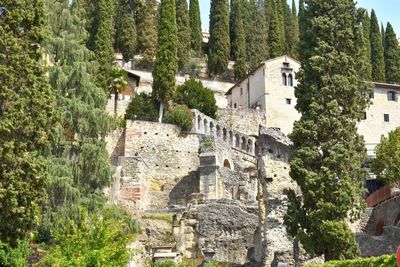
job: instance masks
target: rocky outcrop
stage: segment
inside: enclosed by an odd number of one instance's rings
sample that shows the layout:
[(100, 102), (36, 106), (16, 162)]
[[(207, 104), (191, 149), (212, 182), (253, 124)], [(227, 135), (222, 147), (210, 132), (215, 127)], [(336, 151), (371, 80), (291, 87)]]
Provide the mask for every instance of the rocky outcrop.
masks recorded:
[(387, 226), (383, 228), (383, 232), (381, 236), (376, 236), (370, 235), (366, 233), (360, 233), (356, 234), (356, 239), (359, 245), (361, 252), (361, 256), (364, 257), (378, 256), (386, 254), (395, 254), (400, 244), (400, 226)]

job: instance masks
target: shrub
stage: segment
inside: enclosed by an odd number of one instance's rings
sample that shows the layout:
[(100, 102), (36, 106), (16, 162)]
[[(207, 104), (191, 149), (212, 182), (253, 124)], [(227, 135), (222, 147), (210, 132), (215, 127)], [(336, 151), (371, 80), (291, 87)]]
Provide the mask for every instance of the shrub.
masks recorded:
[(373, 267), (397, 267), (396, 259), (396, 255), (385, 255), (380, 257), (362, 258), (350, 260), (340, 261), (331, 261), (321, 265), (308, 265), (305, 267)]
[(151, 96), (144, 93), (139, 93), (141, 94), (135, 95), (135, 96), (129, 104), (125, 114), (125, 119), (136, 119), (148, 121), (157, 121), (159, 111), (158, 104)]
[(204, 87), (200, 81), (197, 81), (193, 78), (191, 78), (183, 84), (177, 88), (174, 99), (176, 103), (185, 105), (192, 109), (196, 109), (208, 116), (215, 118), (215, 114), (217, 110), (216, 101), (213, 92), (209, 89)]
[(187, 106), (183, 105), (177, 105), (167, 112), (164, 118), (164, 122), (177, 125), (178, 126), (180, 126), (183, 131), (189, 131), (192, 129), (193, 123), (193, 115), (191, 111)]
[(30, 255), (30, 251), (29, 247), (28, 242), (24, 241), (19, 242), (17, 247), (13, 248), (9, 245), (0, 241), (0, 266), (9, 267), (23, 267), (28, 266), (28, 258)]

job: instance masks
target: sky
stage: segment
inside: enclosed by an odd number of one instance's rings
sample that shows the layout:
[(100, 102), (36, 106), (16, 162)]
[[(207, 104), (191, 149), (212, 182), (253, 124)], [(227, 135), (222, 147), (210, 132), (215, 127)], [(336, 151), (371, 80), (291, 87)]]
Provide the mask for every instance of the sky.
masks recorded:
[[(358, 0), (358, 7), (366, 8), (370, 12), (373, 8), (376, 13), (379, 20), (384, 23), (385, 27), (387, 22), (391, 22), (391, 23), (395, 30), (397, 35), (400, 36), (400, 17), (399, 13), (400, 7), (400, 0)], [(208, 29), (209, 25), (209, 20), (210, 0), (199, 0), (200, 4), (202, 21), (202, 29)], [(291, 0), (289, 1), (291, 4)]]

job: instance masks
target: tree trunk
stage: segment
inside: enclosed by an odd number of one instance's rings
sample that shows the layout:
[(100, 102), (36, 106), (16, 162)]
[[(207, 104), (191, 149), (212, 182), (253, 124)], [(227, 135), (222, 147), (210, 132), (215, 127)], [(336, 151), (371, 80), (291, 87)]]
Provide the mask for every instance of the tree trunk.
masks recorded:
[(117, 114), (118, 100), (119, 95), (117, 89), (115, 92), (115, 97), (114, 101), (115, 99), (114, 106), (114, 112), (116, 116)]
[(161, 124), (163, 117), (164, 104), (162, 100), (160, 101), (159, 116), (159, 121)]

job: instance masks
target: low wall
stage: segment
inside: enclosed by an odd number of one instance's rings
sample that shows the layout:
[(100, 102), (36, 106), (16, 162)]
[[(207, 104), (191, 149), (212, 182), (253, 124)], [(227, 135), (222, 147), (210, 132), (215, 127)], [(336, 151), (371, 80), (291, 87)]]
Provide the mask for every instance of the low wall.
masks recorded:
[(224, 109), (219, 109), (217, 113), (217, 117), (220, 122), (223, 123), (229, 127), (248, 135), (258, 136), (259, 126), (261, 125), (266, 126), (266, 115), (264, 110), (248, 109), (238, 109), (226, 108)]

